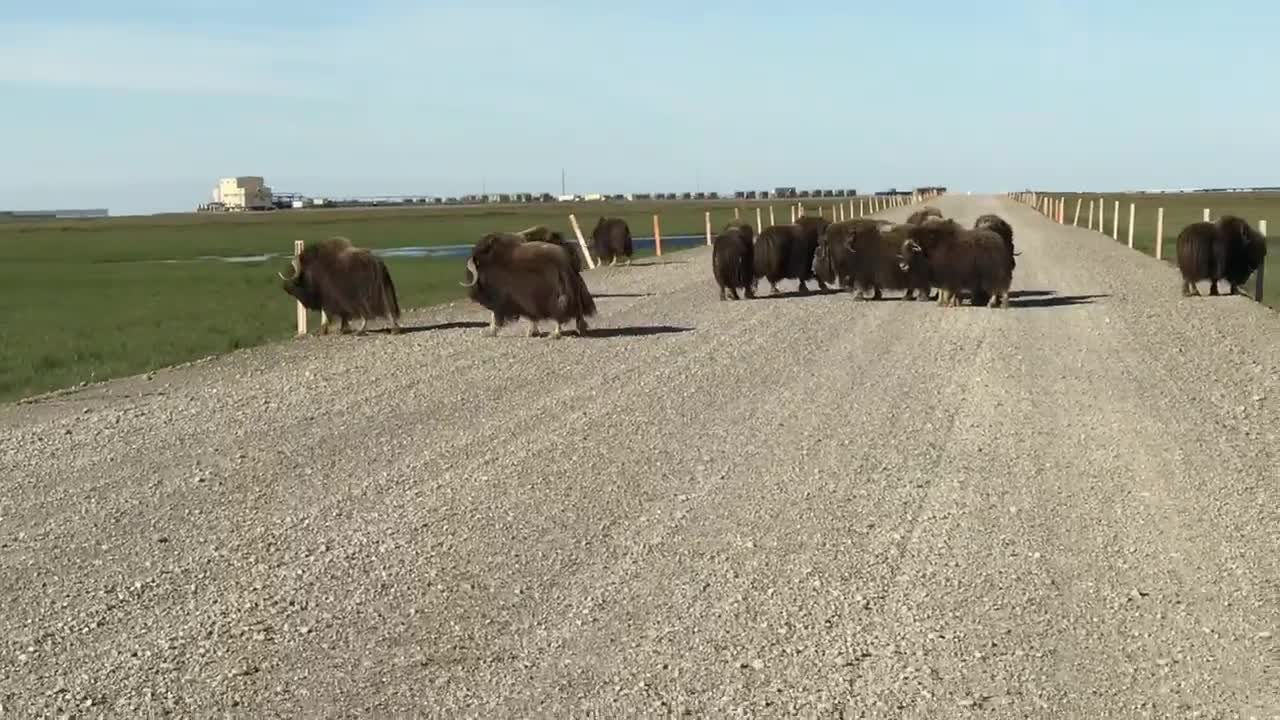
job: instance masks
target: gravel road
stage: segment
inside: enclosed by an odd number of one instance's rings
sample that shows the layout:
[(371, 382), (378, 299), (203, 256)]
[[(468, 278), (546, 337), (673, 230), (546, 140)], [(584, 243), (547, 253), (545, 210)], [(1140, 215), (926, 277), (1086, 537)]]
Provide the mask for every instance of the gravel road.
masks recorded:
[[(706, 248), (587, 273), (601, 309), (598, 338), (529, 339), (515, 326), (496, 339), (480, 335), (488, 313), (464, 302), (410, 316), (411, 335), (303, 339), (0, 410), (0, 717), (538, 717), (723, 716), (1076, 718), (1280, 717), (1280, 341), (1276, 315), (1244, 298), (1181, 298), (1176, 270), (1092, 232), (1059, 226), (1005, 197), (945, 196), (934, 204), (964, 222), (994, 210), (1013, 222), (1021, 252), (1010, 310), (853, 300), (847, 293), (718, 302)], [(280, 322), (292, 323), (293, 309), (281, 295)]]

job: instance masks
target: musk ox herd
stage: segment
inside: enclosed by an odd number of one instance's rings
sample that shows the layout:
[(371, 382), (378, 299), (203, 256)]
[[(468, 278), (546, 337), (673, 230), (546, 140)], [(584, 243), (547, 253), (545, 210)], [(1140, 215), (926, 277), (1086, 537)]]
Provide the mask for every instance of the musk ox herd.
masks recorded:
[[(1007, 309), (1017, 256), (1011, 224), (995, 214), (982, 215), (969, 228), (927, 206), (900, 223), (866, 217), (835, 222), (821, 217), (799, 217), (795, 222), (756, 229), (747, 222), (733, 220), (712, 240), (711, 269), (721, 300), (753, 299), (762, 278), (776, 295), (781, 279), (796, 280), (800, 294), (809, 294), (811, 280), (823, 291), (835, 288), (853, 292), (856, 299), (881, 299), (884, 291), (902, 291), (904, 300), (936, 300), (940, 306), (956, 307), (967, 297), (972, 305)], [(566, 242), (563, 235), (542, 225), (515, 232), (490, 232), (477, 241), (466, 261), (463, 282), (470, 300), (489, 310), (491, 320), (484, 334), (494, 335), (507, 324), (525, 318), (530, 336), (541, 335), (540, 322), (554, 323), (550, 338), (560, 338), (566, 324), (573, 322), (579, 336), (588, 334), (588, 319), (596, 314), (596, 302), (581, 273), (588, 261), (578, 243)], [(290, 274), (278, 273), (286, 292), (309, 310), (324, 312), (320, 333), (327, 334), (331, 320), (338, 318), (341, 333), (350, 332), (349, 321), (359, 319), (358, 334), (364, 334), (369, 319), (388, 318), (394, 332), (401, 332), (399, 301), (389, 272), (382, 258), (340, 236), (307, 245), (293, 260)], [(1177, 237), (1177, 257), (1184, 295), (1198, 295), (1197, 281), (1211, 281), (1210, 295), (1219, 295), (1218, 281), (1226, 280), (1233, 295), (1266, 258), (1266, 239), (1241, 218), (1228, 215), (1215, 222), (1192, 222)], [(592, 232), (591, 252), (602, 262), (630, 264), (633, 254), (631, 231), (624, 219), (600, 218)]]
[(777, 283), (783, 279), (797, 280), (800, 294), (809, 294), (808, 281), (813, 280), (823, 292), (832, 287), (853, 291), (856, 299), (881, 299), (884, 291), (902, 291), (905, 300), (931, 300), (931, 289), (938, 288), (938, 304), (956, 307), (966, 296), (973, 305), (1007, 308), (1016, 255), (1011, 225), (997, 215), (982, 215), (970, 229), (944, 216), (937, 208), (925, 206), (902, 223), (866, 218), (835, 222), (819, 217), (801, 217), (794, 223), (767, 227), (754, 237), (750, 226), (741, 222), (730, 222), (713, 241), (712, 268), (721, 299), (753, 298), (760, 279), (768, 281), (771, 293), (778, 293)]

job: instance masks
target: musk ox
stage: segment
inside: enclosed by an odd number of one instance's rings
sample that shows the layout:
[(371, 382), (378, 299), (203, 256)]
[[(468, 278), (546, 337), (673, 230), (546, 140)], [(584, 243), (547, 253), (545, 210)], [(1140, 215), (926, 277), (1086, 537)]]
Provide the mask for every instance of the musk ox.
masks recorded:
[(402, 332), (399, 323), (400, 309), (396, 292), (391, 276), (383, 260), (367, 249), (355, 247), (346, 237), (336, 236), (306, 245), (300, 254), (293, 258), (291, 276), (278, 272), (285, 291), (310, 310), (322, 310), (325, 316), (320, 328), (320, 334), (327, 334), (333, 317), (340, 318), (340, 333), (349, 333), (349, 320), (357, 317), (361, 320), (356, 334), (364, 335), (369, 318), (387, 317), (395, 333)]
[(551, 243), (562, 247), (569, 256), (573, 269), (577, 272), (581, 272), (584, 262), (581, 249), (576, 241), (570, 242), (566, 241), (563, 234), (542, 225), (537, 225), (518, 232), (526, 241), (531, 240)]
[[(798, 291), (803, 294), (810, 292), (806, 282), (814, 278), (813, 267), (819, 234), (824, 230), (828, 222), (820, 218), (811, 218), (809, 222), (769, 226), (762, 231), (755, 240), (753, 251), (753, 287), (760, 278), (764, 278), (769, 282), (772, 294), (778, 294), (777, 283), (783, 279), (794, 279), (798, 281)], [(823, 280), (817, 281), (824, 291), (827, 287)]]
[(734, 301), (740, 299), (737, 291), (740, 287), (748, 299), (753, 298), (755, 278), (753, 266), (754, 252), (750, 226), (743, 227), (739, 224), (732, 223), (713, 239), (712, 254), (712, 264), (713, 274), (719, 287), (719, 300), (724, 301), (727, 293)]
[(934, 218), (943, 219), (943, 214), (938, 208), (931, 206), (926, 206), (912, 213), (906, 221), (907, 224), (916, 225), (922, 224), (929, 218)]
[(930, 290), (930, 280), (927, 268), (918, 264), (904, 267), (899, 261), (900, 246), (912, 226), (887, 224), (868, 219), (858, 219), (834, 225), (828, 229), (828, 246), (843, 245), (846, 256), (846, 272), (850, 283), (856, 290), (855, 299), (880, 298), (884, 289), (905, 290), (904, 299), (928, 300)]
[(1182, 296), (1200, 296), (1197, 283), (1202, 280), (1211, 281), (1209, 295), (1219, 295), (1218, 282), (1225, 279), (1229, 285), (1229, 294), (1236, 294), (1238, 289), (1265, 260), (1267, 250), (1265, 237), (1242, 219), (1233, 215), (1224, 215), (1214, 223), (1199, 221), (1186, 226), (1177, 236), (1177, 262), (1182, 278)]
[(548, 242), (529, 240), (517, 233), (489, 233), (478, 241), (466, 263), (467, 281), (459, 283), (468, 289), (469, 299), (491, 310), (491, 322), (484, 332), (492, 337), (508, 321), (525, 317), (529, 322), (528, 335), (532, 337), (540, 334), (538, 322), (550, 319), (556, 324), (550, 338), (560, 339), (563, 324), (574, 318), (579, 336), (585, 336), (588, 328), (585, 318), (596, 314), (594, 299), (579, 272), (575, 271), (563, 248)]
[(611, 266), (616, 265), (619, 257), (626, 257), (625, 263), (629, 265), (632, 260), (633, 251), (631, 231), (624, 219), (613, 217), (601, 217), (592, 232), (593, 251), (601, 263), (607, 260)]
[[(1010, 273), (1016, 268), (1016, 257), (1019, 253), (1015, 251), (1013, 236), (1013, 230), (1009, 223), (999, 216), (994, 214), (985, 214), (980, 216), (975, 220), (974, 229), (988, 229), (997, 233), (1003, 240), (1009, 255)], [(991, 297), (984, 291), (975, 291), (971, 296), (971, 302), (975, 305), (986, 305)]]
[(900, 249), (900, 267), (905, 272), (927, 272), (931, 284), (939, 288), (938, 303), (942, 306), (957, 306), (961, 292), (985, 293), (989, 299), (986, 306), (1007, 308), (1012, 275), (1008, 252), (1001, 236), (991, 229), (967, 229), (952, 220), (909, 227)]
[(750, 223), (744, 220), (735, 219), (726, 223), (724, 230), (737, 229), (743, 233), (749, 243), (753, 243), (755, 236), (755, 229)]

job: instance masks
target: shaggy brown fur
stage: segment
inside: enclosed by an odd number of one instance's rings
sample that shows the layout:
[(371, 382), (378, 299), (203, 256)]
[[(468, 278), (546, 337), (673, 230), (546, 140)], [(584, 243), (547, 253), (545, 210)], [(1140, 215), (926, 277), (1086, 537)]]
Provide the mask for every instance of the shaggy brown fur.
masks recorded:
[(369, 318), (388, 317), (395, 333), (402, 332), (399, 325), (400, 311), (396, 291), (389, 272), (383, 260), (366, 249), (354, 247), (346, 237), (333, 237), (306, 246), (298, 257), (294, 258), (290, 277), (278, 272), (285, 291), (309, 309), (323, 311), (326, 316), (320, 327), (320, 334), (327, 334), (333, 317), (340, 318), (340, 333), (349, 333), (349, 320), (359, 318), (361, 322), (356, 334), (364, 334)]
[(1265, 237), (1238, 216), (1225, 215), (1215, 223), (1199, 221), (1186, 226), (1177, 236), (1177, 263), (1182, 276), (1182, 292), (1184, 296), (1200, 295), (1196, 283), (1205, 279), (1211, 282), (1209, 295), (1219, 295), (1218, 282), (1225, 279), (1229, 285), (1229, 294), (1236, 294), (1239, 288), (1265, 260), (1267, 250)]
[(754, 252), (749, 224), (744, 228), (731, 222), (713, 241), (712, 252), (712, 264), (713, 274), (719, 287), (719, 300), (724, 301), (727, 293), (734, 300), (740, 299), (737, 291), (740, 287), (748, 299), (753, 298), (755, 278), (753, 268)]
[(556, 325), (550, 337), (560, 338), (563, 324), (575, 318), (579, 336), (585, 336), (588, 328), (585, 318), (596, 314), (596, 308), (593, 297), (579, 273), (573, 269), (562, 248), (554, 244), (540, 241), (527, 241), (517, 233), (489, 233), (477, 242), (466, 264), (468, 281), (459, 284), (469, 288), (468, 297), (492, 312), (491, 324), (484, 333), (494, 336), (507, 321), (525, 317), (529, 322), (529, 336), (539, 335), (538, 321), (551, 319)]
[(563, 234), (541, 225), (537, 225), (518, 232), (517, 234), (522, 236), (527, 240), (547, 242), (560, 246), (569, 256), (573, 269), (577, 272), (582, 272), (584, 260), (581, 248), (576, 241), (566, 241)]
[(744, 234), (748, 242), (754, 243), (755, 233), (754, 227), (749, 223), (743, 220), (732, 220), (724, 225), (724, 232), (735, 228)]
[(906, 221), (907, 224), (916, 225), (923, 224), (928, 218), (935, 217), (939, 219), (943, 219), (943, 214), (938, 208), (931, 206), (927, 206), (912, 213)]
[(883, 290), (905, 290), (904, 298), (925, 300), (929, 298), (930, 284), (926, 269), (899, 263), (898, 255), (902, 240), (912, 226), (886, 224), (867, 219), (856, 219), (838, 225), (847, 254), (846, 267), (858, 299), (881, 299)]
[(974, 293), (985, 292), (989, 296), (988, 307), (1008, 307), (1008, 295), (1012, 277), (1008, 254), (1003, 239), (994, 231), (987, 229), (966, 229), (950, 219), (939, 223), (930, 223), (909, 228), (901, 246), (900, 254), (904, 265), (916, 272), (926, 269), (933, 285), (939, 288), (938, 305), (956, 306), (963, 291)]
[[(806, 282), (813, 278), (813, 263), (817, 248), (817, 239), (821, 229), (825, 231), (825, 221), (820, 218), (814, 218), (805, 223), (800, 223), (770, 226), (764, 229), (755, 240), (753, 264), (753, 285), (762, 277), (768, 281), (773, 295), (778, 293), (777, 283), (783, 279), (794, 279), (798, 281), (798, 289), (802, 294), (810, 292)], [(826, 290), (825, 282), (819, 280), (819, 285)]]
[[(999, 216), (994, 214), (984, 214), (976, 219), (973, 229), (988, 229), (997, 233), (1003, 240), (1009, 255), (1010, 273), (1016, 268), (1016, 258), (1018, 254), (1015, 249), (1013, 237), (1013, 230), (1009, 223)], [(977, 291), (971, 295), (971, 300), (974, 305), (986, 305), (991, 297), (984, 291)]]
[(632, 236), (628, 225), (623, 219), (614, 217), (601, 217), (592, 232), (593, 251), (602, 265), (607, 260), (611, 266), (616, 264), (620, 257), (626, 257), (626, 265), (631, 263), (633, 253)]

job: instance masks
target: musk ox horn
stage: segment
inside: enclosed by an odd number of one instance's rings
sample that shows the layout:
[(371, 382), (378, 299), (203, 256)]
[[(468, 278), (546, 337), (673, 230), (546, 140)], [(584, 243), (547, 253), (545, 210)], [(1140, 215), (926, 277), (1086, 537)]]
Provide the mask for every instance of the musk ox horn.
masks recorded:
[(460, 285), (464, 287), (472, 287), (478, 283), (478, 271), (475, 265), (473, 258), (469, 258), (467, 261), (465, 266), (468, 272), (468, 277), (472, 280), (469, 282), (459, 282)]

